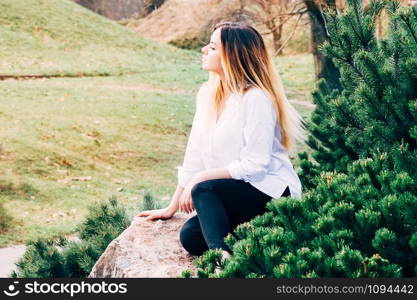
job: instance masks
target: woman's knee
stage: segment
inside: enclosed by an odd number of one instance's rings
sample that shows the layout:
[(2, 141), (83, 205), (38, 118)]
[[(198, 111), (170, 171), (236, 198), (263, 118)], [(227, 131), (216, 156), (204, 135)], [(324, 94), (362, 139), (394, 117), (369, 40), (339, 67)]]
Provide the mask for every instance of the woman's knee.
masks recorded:
[(192, 241), (191, 240), (191, 232), (189, 228), (189, 225), (188, 227), (186, 222), (182, 227), (179, 234), (179, 238), (181, 243), (184, 248), (188, 251), (188, 247), (189, 248)]
[(200, 195), (203, 193), (207, 193), (207, 192), (212, 190), (212, 187), (211, 180), (207, 180), (209, 181), (203, 181), (196, 184), (195, 184), (191, 190), (191, 195), (193, 202), (198, 201), (200, 202), (202, 200), (206, 198), (207, 197), (201, 197)]
[(194, 194), (199, 193), (203, 191), (211, 190), (211, 185), (210, 181), (212, 180), (206, 180), (208, 181), (203, 181), (196, 184), (195, 184), (191, 190), (191, 194)]
[(194, 255), (201, 255), (201, 249), (199, 249), (199, 245), (197, 245), (196, 240), (195, 234), (193, 233), (191, 224), (186, 222), (182, 227), (179, 234), (179, 238), (180, 242), (185, 250), (191, 254)]

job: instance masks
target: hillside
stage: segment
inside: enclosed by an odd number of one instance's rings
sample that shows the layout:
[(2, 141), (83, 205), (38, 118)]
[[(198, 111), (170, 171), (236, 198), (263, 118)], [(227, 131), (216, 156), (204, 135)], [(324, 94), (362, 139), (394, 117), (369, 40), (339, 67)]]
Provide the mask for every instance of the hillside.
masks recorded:
[[(83, 7), (69, 0), (2, 0), (0, 4), (0, 57), (0, 74), (23, 75), (29, 74), (60, 75), (74, 76), (82, 74), (87, 75), (116, 75), (151, 71), (149, 67), (156, 68), (163, 63), (165, 69), (174, 60), (183, 61), (187, 64), (195, 57), (192, 53), (154, 41), (142, 38), (133, 32), (113, 21), (98, 15)], [(159, 53), (157, 58), (154, 53)]]
[[(230, 14), (236, 7), (235, 1), (217, 1), (199, 0), (193, 1), (167, 0), (162, 6), (146, 17), (138, 20), (131, 20), (126, 26), (136, 31), (142, 36), (153, 39), (180, 46), (193, 48), (202, 43), (209, 33), (209, 29), (212, 22)], [(183, 20), (187, 20), (185, 23)]]
[[(207, 42), (210, 34), (212, 25), (224, 20), (233, 21), (245, 21), (250, 23), (256, 27), (261, 33), (270, 31), (263, 25), (258, 23), (257, 18), (257, 9), (253, 7), (249, 6), (243, 14), (240, 13), (240, 2), (235, 0), (222, 1), (204, 0), (185, 1), (179, 0), (166, 0), (162, 6), (144, 18), (134, 19), (124, 21), (128, 27), (137, 32), (144, 37), (172, 44), (182, 48), (199, 50), (199, 48)], [(290, 20), (283, 30), (283, 42), (291, 35), (292, 37), (285, 50), (285, 54), (306, 53), (308, 49), (308, 26), (300, 26), (292, 36), (294, 20)], [(264, 36), (266, 43), (270, 47), (272, 36), (269, 34)], [(307, 16), (303, 16), (303, 23), (307, 23)]]

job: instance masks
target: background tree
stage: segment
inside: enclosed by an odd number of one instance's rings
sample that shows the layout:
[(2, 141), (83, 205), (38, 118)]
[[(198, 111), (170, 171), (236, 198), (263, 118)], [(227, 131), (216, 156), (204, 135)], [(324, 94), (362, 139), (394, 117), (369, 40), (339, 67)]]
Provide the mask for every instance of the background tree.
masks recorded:
[(340, 75), (339, 70), (336, 68), (331, 59), (323, 55), (319, 50), (320, 45), (327, 41), (329, 37), (326, 21), (323, 14), (323, 8), (336, 8), (336, 0), (303, 0), (303, 1), (308, 13), (310, 21), (310, 50), (314, 58), (316, 80), (325, 79), (331, 89), (341, 89), (340, 80), (339, 82)]
[[(272, 44), (275, 55), (283, 55), (283, 49), (288, 41), (290, 40), (294, 32), (301, 26), (305, 26), (305, 24), (299, 24), (302, 16), (306, 11), (302, 2), (298, 0), (240, 0), (241, 13), (246, 13), (250, 9), (256, 15), (255, 26), (265, 26), (268, 30), (260, 33), (263, 35), (272, 35)], [(292, 33), (284, 41), (283, 36), (284, 26), (292, 26)], [(290, 21), (295, 17), (296, 19), (295, 24), (290, 24)]]
[(287, 40), (283, 42), (283, 28), (295, 17), (296, 19), (293, 31), (297, 30), (300, 21), (304, 14), (308, 14), (310, 26), (310, 51), (313, 55), (314, 59), (316, 79), (318, 80), (324, 78), (332, 89), (341, 89), (339, 79), (340, 75), (338, 70), (330, 59), (324, 56), (319, 50), (319, 46), (328, 39), (328, 32), (326, 22), (323, 16), (323, 9), (327, 7), (335, 8), (337, 5), (342, 6), (343, 2), (335, 0), (275, 0), (271, 1), (267, 0), (240, 0), (242, 15), (246, 11), (255, 11), (256, 19), (256, 24), (264, 26), (269, 30), (261, 33), (265, 35), (272, 34), (274, 53), (278, 55), (282, 54), (283, 48), (292, 36), (292, 33)]
[[(332, 59), (336, 66), (345, 72), (341, 78), (344, 89), (342, 93), (332, 92), (327, 83), (320, 81), (317, 89), (313, 94), (313, 100), (317, 105), (312, 114), (309, 126), (311, 135), (307, 144), (314, 150), (312, 155), (317, 164), (314, 168), (310, 161), (306, 160), (306, 153), (300, 154), (303, 182), (308, 186), (314, 185), (314, 176), (323, 171), (336, 171), (345, 172), (349, 163), (360, 158), (367, 157), (377, 149), (388, 152), (397, 153), (396, 149), (401, 149), (403, 154), (409, 156), (402, 149), (416, 146), (411, 129), (415, 122), (410, 106), (410, 102), (415, 94), (415, 78), (411, 75), (415, 71), (409, 70), (416, 49), (412, 44), (414, 32), (410, 29), (414, 20), (401, 19), (396, 15), (403, 9), (398, 9), (397, 14), (392, 13), (389, 37), (378, 44), (375, 31), (375, 23), (383, 8), (372, 1), (369, 9), (373, 9), (374, 15), (366, 14), (363, 6), (354, 6), (361, 18), (357, 19), (352, 15), (335, 18), (335, 14), (327, 14), (327, 22), (331, 24), (329, 28), (330, 38), (324, 45), (323, 54)], [(408, 165), (402, 166), (410, 172), (414, 170), (409, 168), (415, 165), (415, 158), (410, 154)], [(397, 6), (390, 6), (391, 12), (399, 6), (399, 2), (395, 1)], [(399, 68), (404, 68), (404, 73), (399, 74)], [(404, 44), (405, 39), (409, 44)]]

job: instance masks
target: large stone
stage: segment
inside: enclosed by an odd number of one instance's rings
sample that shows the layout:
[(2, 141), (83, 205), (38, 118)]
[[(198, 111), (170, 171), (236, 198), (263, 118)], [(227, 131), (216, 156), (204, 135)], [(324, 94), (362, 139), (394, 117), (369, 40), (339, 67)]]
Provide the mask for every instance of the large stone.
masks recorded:
[(193, 262), (195, 257), (189, 254), (182, 246), (179, 240), (179, 233), (182, 226), (194, 213), (190, 215), (176, 214), (170, 219), (166, 220), (146, 221), (144, 217), (135, 217), (129, 227), (110, 243), (97, 262), (90, 273), (89, 277), (106, 278), (104, 277), (121, 278), (153, 278), (180, 277), (181, 272), (186, 269), (191, 269), (195, 275), (196, 268)]

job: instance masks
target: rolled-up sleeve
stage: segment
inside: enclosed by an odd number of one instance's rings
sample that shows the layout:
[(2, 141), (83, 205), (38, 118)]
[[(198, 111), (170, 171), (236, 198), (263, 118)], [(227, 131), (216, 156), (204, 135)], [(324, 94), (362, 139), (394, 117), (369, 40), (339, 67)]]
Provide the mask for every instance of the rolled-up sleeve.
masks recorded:
[(201, 153), (200, 146), (198, 142), (198, 138), (196, 130), (197, 124), (200, 120), (201, 110), (199, 103), (199, 95), (202, 91), (204, 84), (199, 90), (197, 94), (196, 101), (196, 112), (195, 112), (187, 144), (183, 161), (182, 165), (177, 166), (178, 171), (177, 175), (178, 179), (178, 184), (183, 187), (185, 187), (195, 174), (203, 170), (204, 170), (204, 166)]
[(240, 158), (233, 161), (226, 166), (232, 178), (242, 180), (246, 182), (252, 182), (262, 180), (267, 173), (269, 165), (271, 161), (273, 143), (277, 117), (272, 101), (262, 92), (255, 92), (247, 96), (245, 104), (245, 119), (243, 131), (244, 137), (244, 146), (240, 153)]

